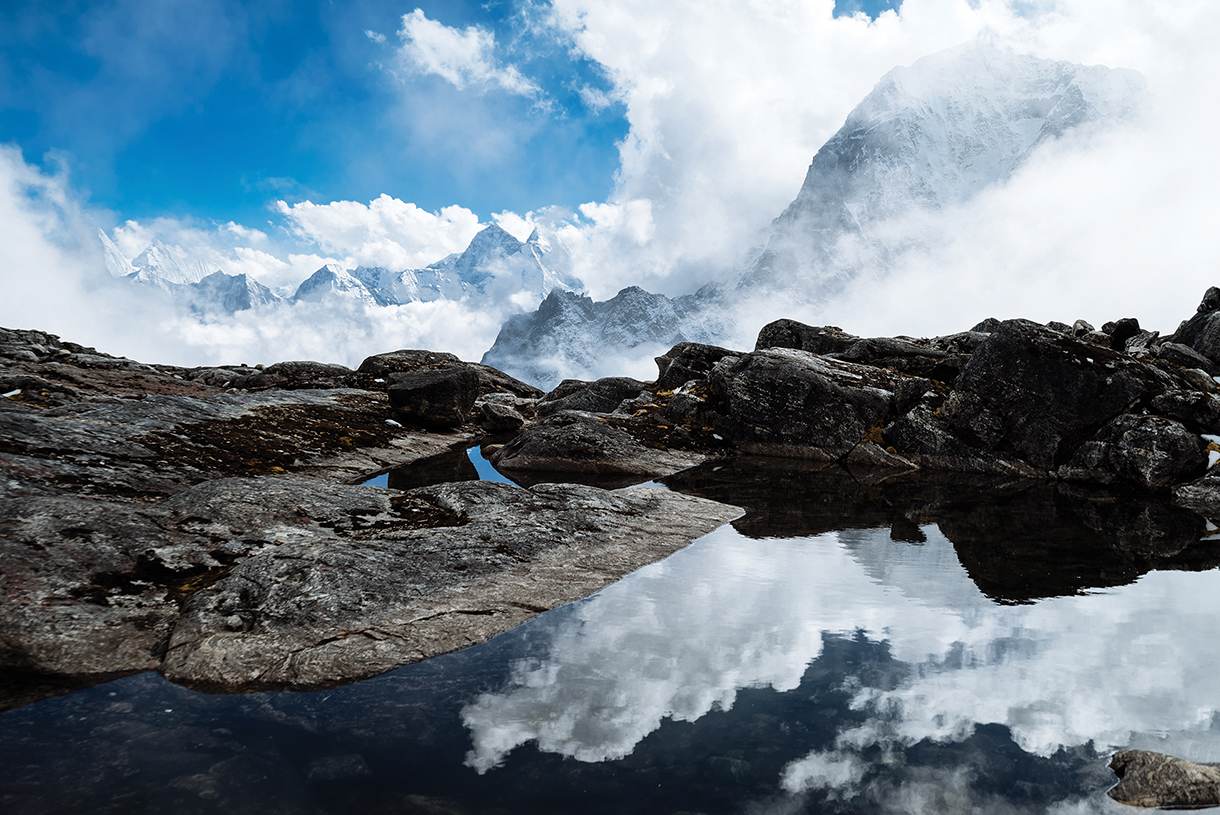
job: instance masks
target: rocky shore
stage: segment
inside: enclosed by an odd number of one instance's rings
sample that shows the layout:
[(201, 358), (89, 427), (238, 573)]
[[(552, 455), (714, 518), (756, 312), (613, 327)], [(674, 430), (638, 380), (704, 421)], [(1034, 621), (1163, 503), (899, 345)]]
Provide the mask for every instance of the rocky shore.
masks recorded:
[[(1220, 510), (1220, 384), (1220, 290), (1210, 289), (1193, 317), (1164, 339), (1128, 318), (1101, 326), (986, 320), (968, 331), (937, 338), (867, 338), (781, 319), (763, 328), (753, 352), (683, 342), (658, 359), (657, 380), (566, 381), (547, 394), (498, 371), (436, 352), (403, 350), (371, 357), (356, 369), (311, 362), (187, 369), (116, 358), (38, 331), (0, 330), (0, 548), (0, 706), (8, 707), (128, 673), (155, 669), (179, 684), (215, 692), (318, 688), (349, 682), (482, 641), (547, 609), (591, 593), (731, 519), (758, 527), (779, 511), (814, 529), (830, 522), (799, 506), (767, 509), (748, 484), (768, 469), (754, 461), (799, 460), (810, 507), (826, 505), (908, 534), (953, 501), (964, 478), (1021, 492), (1044, 514), (1068, 499), (1082, 503), (1083, 540), (1113, 526), (1121, 551), (1107, 549), (1101, 581), (1155, 567), (1202, 568), (1214, 563), (1190, 549)], [(391, 488), (362, 485), (369, 477), (475, 444), (522, 487), (459, 479), (438, 466), (434, 483), (390, 479)], [(1005, 601), (1040, 596), (1008, 564), (1023, 558), (977, 545), (963, 556), (980, 587)], [(1113, 513), (1069, 496), (1102, 490)], [(666, 476), (671, 490), (625, 485)], [(967, 518), (957, 521), (964, 541), (973, 535)]]

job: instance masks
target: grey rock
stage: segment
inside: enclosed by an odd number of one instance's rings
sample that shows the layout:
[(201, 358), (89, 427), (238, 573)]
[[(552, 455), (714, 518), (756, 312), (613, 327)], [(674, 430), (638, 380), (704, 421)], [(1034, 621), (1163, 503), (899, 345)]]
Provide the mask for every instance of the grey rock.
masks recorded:
[(1159, 360), (1187, 368), (1196, 368), (1211, 372), (1215, 367), (1214, 362), (1188, 345), (1170, 341), (1166, 341), (1159, 346), (1157, 356)]
[(708, 379), (713, 401), (709, 414), (713, 427), (741, 450), (752, 453), (835, 461), (843, 458), (859, 446), (876, 445), (881, 439), (881, 425), (895, 409), (895, 393), (910, 387), (907, 377), (879, 368), (823, 357), (797, 350), (773, 348), (722, 361), (714, 367)]
[(968, 355), (989, 336), (989, 333), (967, 331), (940, 337), (933, 338), (930, 342), (933, 347), (952, 354), (963, 355)]
[(508, 472), (531, 471), (601, 475), (631, 475), (658, 477), (701, 463), (709, 458), (706, 453), (645, 445), (626, 429), (633, 426), (628, 420), (613, 420), (604, 416), (569, 411), (551, 415), (529, 426), (493, 454), (491, 460), (495, 466)]
[[(610, 377), (597, 380), (577, 389), (571, 386), (572, 380), (567, 380), (556, 390), (539, 400), (536, 407), (536, 412), (539, 418), (567, 410), (582, 411), (596, 413), (609, 413), (615, 410), (623, 401), (635, 398), (651, 384), (628, 377)], [(565, 395), (556, 396), (557, 392)]]
[[(1051, 470), (1066, 462), (1076, 448), (1112, 418), (1129, 409), (1139, 398), (1176, 386), (1175, 380), (1163, 371), (1114, 351), (1093, 346), (1026, 320), (1011, 320), (1000, 324), (973, 354), (957, 382), (955, 397), (964, 400), (971, 397), (1000, 419), (1001, 426), (997, 444), (1041, 470)], [(970, 422), (959, 419), (955, 427), (971, 427)]]
[(278, 388), (283, 389), (326, 389), (347, 387), (351, 382), (352, 370), (342, 365), (305, 361), (290, 361), (276, 363), (240, 380), (239, 387), (249, 390)]
[(921, 467), (933, 471), (987, 474), (1024, 477), (1037, 477), (1038, 471), (1019, 459), (968, 444), (952, 430), (943, 415), (939, 415), (928, 405), (919, 405), (885, 427), (883, 437), (886, 445), (894, 448), (897, 453)]
[(1205, 357), (1214, 365), (1220, 362), (1220, 311), (1212, 310), (1198, 313), (1184, 323), (1170, 339), (1174, 342), (1188, 346)]
[(1200, 314), (1220, 310), (1220, 288), (1214, 287), (1209, 287), (1197, 308), (1196, 313)]
[(1122, 318), (1114, 323), (1112, 329), (1107, 332), (1110, 336), (1112, 350), (1125, 351), (1128, 341), (1138, 336), (1141, 332), (1137, 318)]
[(1212, 434), (1220, 433), (1220, 395), (1192, 389), (1171, 389), (1155, 396), (1151, 402), (1151, 407), (1156, 413), (1182, 422), (1204, 433)]
[(467, 368), (445, 368), (438, 370), (429, 370), (392, 374), (388, 392), (390, 404), (395, 408), (395, 418), (403, 422), (441, 428), (457, 427), (465, 422), (479, 394), (479, 379), (475, 372)]
[(1076, 320), (1072, 326), (1072, 334), (1079, 338), (1096, 330), (1091, 324), (1084, 320)]
[(1146, 355), (1152, 352), (1155, 344), (1159, 338), (1159, 332), (1155, 331), (1147, 331), (1141, 330), (1140, 332), (1126, 340), (1123, 350), (1130, 354), (1138, 356)]
[(1123, 804), (1151, 808), (1176, 809), (1190, 809), (1220, 806), (1220, 764), (1196, 763), (1163, 754), (1140, 750), (1123, 750), (1113, 755), (1109, 765), (1119, 779), (1119, 783), (1107, 793), (1110, 797)]
[[(348, 682), (481, 641), (557, 605), (583, 597), (632, 570), (667, 555), (740, 513), (735, 507), (646, 487), (612, 492), (576, 485), (540, 485), (530, 490), (488, 482), (439, 485), (398, 495), (374, 488), (341, 487), (283, 481), (260, 485), (258, 505), (244, 504), (224, 518), (228, 526), (274, 529), (275, 542), (246, 558), (215, 584), (190, 596), (173, 631), (161, 671), (173, 681), (208, 690), (305, 689)], [(236, 481), (205, 484), (176, 501), (178, 514), (202, 499), (212, 508), (251, 491), (252, 484)], [(228, 621), (235, 614), (244, 621), (243, 631), (233, 631)], [(290, 521), (301, 509), (318, 523)]]
[(1079, 337), (1083, 341), (1093, 345), (1108, 348), (1110, 347), (1110, 334), (1100, 331), (1090, 331)]
[(1061, 322), (1055, 321), (1049, 321), (1045, 324), (1046, 327), (1061, 333), (1073, 333), (1073, 327)]
[(515, 409), (508, 405), (490, 402), (483, 402), (480, 408), (479, 422), (488, 432), (497, 433), (515, 432), (525, 424), (525, 417)]
[(487, 365), (464, 362), (451, 353), (404, 349), (367, 357), (356, 370), (360, 376), (357, 380), (362, 387), (375, 387), (380, 384), (384, 390), (385, 385), (375, 380), (391, 381), (394, 374), (455, 368), (466, 368), (474, 371), (479, 379), (479, 394), (484, 395), (500, 392), (512, 394), (527, 398), (536, 398), (542, 395), (541, 390)]
[(861, 338), (851, 334), (835, 326), (816, 327), (787, 319), (780, 319), (768, 324), (761, 329), (755, 344), (755, 351), (771, 348), (789, 348), (806, 351), (815, 354), (827, 354), (845, 351)]
[(687, 342), (677, 344), (663, 355), (655, 358), (659, 373), (654, 388), (658, 390), (675, 390), (688, 382), (705, 378), (713, 366), (722, 359), (729, 356), (739, 357), (740, 353), (715, 346)]
[(1205, 444), (1198, 435), (1189, 431), (1178, 422), (1156, 416), (1127, 414), (1118, 417), (1092, 439), (1079, 447), (1070, 461), (1060, 469), (1060, 477), (1100, 481), (1104, 483), (1121, 480), (1146, 488), (1160, 488), (1183, 482), (1202, 473), (1206, 462)]
[(969, 331), (979, 333), (990, 333), (1000, 326), (1001, 321), (993, 317), (988, 317), (971, 328)]

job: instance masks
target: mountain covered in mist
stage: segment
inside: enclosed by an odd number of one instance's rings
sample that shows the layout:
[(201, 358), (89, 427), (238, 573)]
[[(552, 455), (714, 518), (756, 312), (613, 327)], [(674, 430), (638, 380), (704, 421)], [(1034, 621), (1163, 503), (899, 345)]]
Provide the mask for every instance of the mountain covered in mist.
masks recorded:
[[(816, 152), (795, 200), (771, 223), (769, 238), (740, 269), (676, 300), (638, 290), (626, 290), (611, 301), (585, 304), (579, 309), (561, 309), (545, 302), (534, 314), (519, 315), (508, 322), (483, 361), (548, 387), (574, 371), (601, 372), (597, 360), (659, 353), (680, 340), (720, 342), (730, 333), (734, 311), (742, 302), (779, 296), (784, 302), (821, 303), (863, 272), (883, 272), (896, 257), (922, 244), (918, 218), (962, 205), (984, 190), (1006, 182), (1040, 147), (1073, 131), (1134, 120), (1147, 102), (1146, 82), (1138, 72), (1016, 55), (974, 42), (932, 55), (888, 72), (848, 116), (842, 127)], [(635, 331), (616, 332), (625, 306), (610, 306), (630, 291)]]
[(768, 286), (815, 301), (865, 266), (880, 266), (910, 238), (898, 223), (912, 212), (939, 211), (965, 203), (988, 187), (1005, 182), (1039, 147), (1085, 125), (1108, 125), (1136, 118), (1147, 100), (1145, 80), (1138, 72), (1016, 55), (973, 42), (922, 58), (910, 66), (891, 69), (849, 115), (841, 129), (816, 152), (796, 199), (774, 221), (766, 248), (736, 276), (715, 286), (720, 291)]

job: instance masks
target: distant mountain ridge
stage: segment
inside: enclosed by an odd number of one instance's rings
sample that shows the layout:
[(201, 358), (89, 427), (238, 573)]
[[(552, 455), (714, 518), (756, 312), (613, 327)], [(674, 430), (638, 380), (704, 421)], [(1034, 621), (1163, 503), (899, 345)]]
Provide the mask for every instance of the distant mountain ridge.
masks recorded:
[(129, 262), (105, 232), (99, 229), (107, 271), (114, 277), (159, 289), (196, 314), (214, 316), (301, 302), (356, 301), (369, 306), (390, 306), (439, 300), (506, 298), (524, 291), (534, 294), (540, 302), (552, 289), (583, 290), (581, 282), (567, 271), (571, 261), (563, 247), (549, 242), (535, 230), (523, 243), (495, 224), (482, 228), (463, 252), (451, 255), (424, 268), (393, 271), (380, 267), (357, 267), (349, 271), (338, 264), (325, 264), (299, 285), (291, 297), (283, 299), (248, 275), (230, 275), (215, 264), (189, 260), (181, 249), (156, 240)]

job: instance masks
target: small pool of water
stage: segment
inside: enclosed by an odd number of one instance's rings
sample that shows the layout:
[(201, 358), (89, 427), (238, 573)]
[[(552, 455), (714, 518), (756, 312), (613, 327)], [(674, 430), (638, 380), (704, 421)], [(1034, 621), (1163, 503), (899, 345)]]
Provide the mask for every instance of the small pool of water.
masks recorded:
[(412, 462), (364, 481), (361, 485), (400, 489), (409, 489), (439, 483), (474, 480), (484, 480), (517, 485), (517, 483), (500, 472), (483, 456), (480, 446), (476, 445), (465, 449), (458, 449)]
[(483, 644), (349, 686), (319, 692), (213, 696), (187, 691), (151, 674), (130, 677), (0, 714), (0, 805), (6, 813), (81, 812), (492, 813), (683, 813), (777, 815), (796, 813), (1133, 813), (1104, 795), (1113, 778), (1104, 765), (1109, 751), (1135, 746), (1204, 761), (1220, 760), (1220, 645), (1213, 634), (1220, 611), (1220, 548), (1197, 515), (1127, 497), (1061, 492), (1052, 485), (974, 492), (954, 485), (901, 482), (867, 485), (851, 478), (738, 465), (666, 479), (671, 489), (736, 496), (748, 514), (584, 600), (546, 613)]

